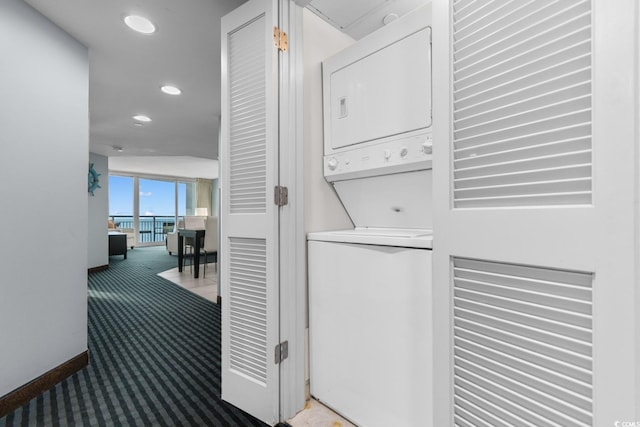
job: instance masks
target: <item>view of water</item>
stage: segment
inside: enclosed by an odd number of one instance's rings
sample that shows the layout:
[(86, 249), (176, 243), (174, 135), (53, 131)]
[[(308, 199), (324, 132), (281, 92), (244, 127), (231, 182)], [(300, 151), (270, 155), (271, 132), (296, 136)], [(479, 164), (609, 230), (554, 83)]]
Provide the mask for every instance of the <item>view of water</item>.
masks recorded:
[[(156, 242), (163, 242), (167, 232), (173, 231), (175, 224), (175, 218), (170, 216), (139, 216), (139, 234), (138, 241), (143, 243)], [(132, 229), (134, 228), (132, 216), (124, 216), (114, 215), (109, 217), (119, 229), (128, 228)]]

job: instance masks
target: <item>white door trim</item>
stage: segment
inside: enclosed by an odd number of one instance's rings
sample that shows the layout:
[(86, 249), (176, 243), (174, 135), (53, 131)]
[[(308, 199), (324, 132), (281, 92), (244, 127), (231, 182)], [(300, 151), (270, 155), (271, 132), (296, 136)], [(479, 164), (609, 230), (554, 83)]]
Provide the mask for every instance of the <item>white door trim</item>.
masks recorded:
[(288, 341), (289, 357), (282, 362), (280, 370), (280, 421), (288, 420), (305, 407), (305, 383), (304, 368), (305, 364), (304, 333), (306, 321), (306, 295), (305, 291), (306, 263), (306, 244), (304, 228), (304, 175), (303, 128), (302, 89), (303, 85), (302, 44), (302, 8), (290, 0), (281, 0), (280, 9), (280, 29), (288, 34), (289, 45), (288, 52), (281, 54), (280, 61), (280, 184), (288, 188), (289, 200), (287, 205), (281, 208), (280, 220), (280, 341)]

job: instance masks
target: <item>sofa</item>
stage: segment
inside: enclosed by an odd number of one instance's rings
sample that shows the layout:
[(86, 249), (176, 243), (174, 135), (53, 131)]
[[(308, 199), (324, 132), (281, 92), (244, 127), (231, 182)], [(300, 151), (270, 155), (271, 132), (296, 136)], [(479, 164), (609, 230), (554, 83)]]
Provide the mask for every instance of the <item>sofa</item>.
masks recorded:
[(135, 233), (133, 228), (120, 228), (116, 227), (113, 221), (108, 220), (108, 232), (118, 232), (126, 234), (127, 245), (130, 249), (134, 249), (136, 242), (135, 237)]

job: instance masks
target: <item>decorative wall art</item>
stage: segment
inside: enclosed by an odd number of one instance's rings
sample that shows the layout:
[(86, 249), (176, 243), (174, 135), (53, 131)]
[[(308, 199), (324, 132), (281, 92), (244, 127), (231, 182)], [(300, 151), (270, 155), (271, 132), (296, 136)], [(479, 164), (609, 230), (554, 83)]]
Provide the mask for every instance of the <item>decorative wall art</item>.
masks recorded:
[(92, 162), (89, 167), (88, 176), (88, 192), (92, 195), (90, 196), (94, 196), (94, 191), (98, 188), (102, 188), (99, 184), (99, 176), (102, 174), (97, 173), (95, 169), (94, 170), (94, 165)]

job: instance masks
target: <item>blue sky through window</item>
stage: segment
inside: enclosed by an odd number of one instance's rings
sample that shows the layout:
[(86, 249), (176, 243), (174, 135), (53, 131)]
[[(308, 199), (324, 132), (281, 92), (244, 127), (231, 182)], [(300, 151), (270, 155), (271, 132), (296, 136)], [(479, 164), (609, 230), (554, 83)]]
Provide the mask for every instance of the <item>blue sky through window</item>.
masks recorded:
[(175, 182), (164, 181), (145, 179), (139, 179), (139, 216), (171, 216), (175, 215)]
[[(148, 215), (163, 216), (174, 216), (175, 202), (175, 182), (146, 179), (139, 179), (139, 214), (142, 216)], [(133, 178), (129, 177), (113, 175), (109, 177), (109, 214), (112, 216), (132, 216), (134, 207), (133, 204)], [(178, 183), (179, 187), (178, 197), (179, 215), (184, 215), (186, 208), (186, 183)]]

